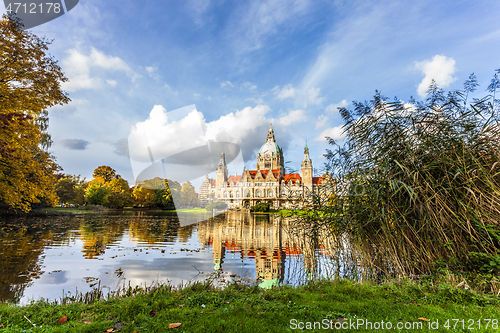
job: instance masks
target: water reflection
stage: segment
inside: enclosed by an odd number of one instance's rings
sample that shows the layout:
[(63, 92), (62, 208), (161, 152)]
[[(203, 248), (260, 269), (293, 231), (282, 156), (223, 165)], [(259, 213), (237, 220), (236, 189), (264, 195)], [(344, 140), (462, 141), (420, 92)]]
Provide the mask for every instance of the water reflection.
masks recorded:
[(284, 283), (296, 285), (317, 277), (359, 277), (362, 272), (384, 264), (371, 258), (365, 260), (361, 252), (353, 250), (348, 239), (337, 239), (330, 230), (311, 224), (297, 229), (293, 221), (276, 215), (257, 215), (239, 212), (228, 212), (197, 224), (182, 227), (176, 215), (169, 212), (131, 212), (105, 215), (92, 215), (60, 218), (4, 221), (0, 225), (0, 299), (24, 303), (30, 300), (39, 298), (54, 299), (63, 296), (63, 292), (88, 291), (98, 283), (111, 291), (120, 283), (135, 285), (150, 284), (154, 281), (167, 282), (176, 285), (188, 281), (204, 279), (210, 274), (226, 274), (224, 280), (251, 280), (266, 288)]

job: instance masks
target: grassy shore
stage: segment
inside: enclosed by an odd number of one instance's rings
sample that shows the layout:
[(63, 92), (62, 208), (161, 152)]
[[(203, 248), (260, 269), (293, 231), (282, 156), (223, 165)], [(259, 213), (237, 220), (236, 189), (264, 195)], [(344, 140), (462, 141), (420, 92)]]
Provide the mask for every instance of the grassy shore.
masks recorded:
[[(344, 331), (369, 332), (376, 330), (370, 325), (384, 325), (377, 331), (426, 332), (465, 332), (468, 328), (478, 332), (488, 332), (497, 331), (500, 312), (498, 297), (478, 294), (472, 291), (457, 288), (445, 283), (418, 283), (409, 281), (395, 282), (380, 285), (341, 280), (320, 282), (298, 287), (282, 287), (268, 290), (236, 284), (223, 289), (215, 289), (209, 284), (195, 284), (180, 290), (162, 286), (146, 290), (136, 288), (124, 291), (124, 296), (89, 303), (73, 302), (58, 305), (40, 301), (22, 307), (6, 304), (0, 304), (0, 323), (2, 332), (165, 332), (169, 331), (188, 332), (287, 332), (300, 331), (301, 326), (306, 331), (325, 331), (319, 327), (335, 330), (335, 324), (344, 326)], [(179, 327), (169, 329), (169, 324), (181, 323)]]

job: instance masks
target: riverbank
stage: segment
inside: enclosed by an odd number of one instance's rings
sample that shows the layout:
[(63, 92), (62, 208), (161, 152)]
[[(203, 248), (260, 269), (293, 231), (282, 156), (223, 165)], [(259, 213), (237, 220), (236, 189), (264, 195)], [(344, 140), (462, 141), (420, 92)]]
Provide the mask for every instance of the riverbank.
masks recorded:
[(82, 206), (80, 207), (51, 207), (34, 209), (27, 213), (10, 210), (4, 210), (0, 211), (0, 217), (41, 217), (64, 216), (69, 216), (85, 214), (97, 214), (113, 212), (127, 212), (146, 211), (171, 212), (194, 213), (209, 213), (203, 208), (184, 208), (180, 209), (164, 210), (157, 208), (150, 209), (148, 208), (135, 208), (129, 207), (121, 209), (112, 209), (101, 206)]
[(160, 286), (146, 290), (138, 288), (125, 290), (122, 296), (87, 304), (80, 302), (58, 305), (41, 301), (22, 307), (6, 304), (0, 304), (0, 326), (2, 332), (167, 332), (170, 324), (181, 324), (173, 331), (186, 332), (290, 332), (300, 328), (312, 331), (321, 331), (326, 328), (335, 330), (335, 325), (344, 327), (345, 331), (367, 332), (376, 331), (392, 331), (399, 327), (404, 331), (422, 331), (449, 332), (473, 329), (477, 332), (497, 331), (500, 315), (499, 300), (497, 296), (480, 294), (446, 283), (402, 281), (378, 285), (367, 282), (360, 283), (344, 280), (319, 282), (294, 288), (287, 286), (268, 290), (236, 284), (231, 285), (224, 289), (216, 289), (209, 284), (194, 284), (178, 291), (168, 286)]

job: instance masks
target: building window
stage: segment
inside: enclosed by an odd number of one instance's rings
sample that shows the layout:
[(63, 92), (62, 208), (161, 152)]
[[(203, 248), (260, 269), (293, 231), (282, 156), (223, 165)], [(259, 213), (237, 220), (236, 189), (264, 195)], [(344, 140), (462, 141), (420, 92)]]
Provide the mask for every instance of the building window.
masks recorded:
[(269, 189), (267, 195), (269, 197), (273, 197), (274, 195), (274, 193), (272, 189)]
[(248, 190), (245, 190), (244, 194), (245, 192), (245, 197), (247, 197), (247, 198), (251, 196), (250, 190), (246, 189)]
[(224, 198), (227, 198), (227, 192), (224, 192)]
[(259, 188), (259, 190), (257, 190), (255, 196), (259, 198), (262, 197), (262, 192)]
[(239, 198), (240, 196), (240, 192), (238, 191), (236, 191), (236, 198)]

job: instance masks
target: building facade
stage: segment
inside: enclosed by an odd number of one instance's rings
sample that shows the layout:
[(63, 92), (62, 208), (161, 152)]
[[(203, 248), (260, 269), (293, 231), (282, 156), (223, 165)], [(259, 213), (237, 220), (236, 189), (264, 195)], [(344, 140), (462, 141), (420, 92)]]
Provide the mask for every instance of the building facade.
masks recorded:
[(313, 177), (313, 168), (307, 145), (304, 149), (304, 155), (301, 166), (301, 173), (285, 173), (283, 150), (276, 143), (272, 126), (270, 126), (265, 143), (261, 147), (258, 153), (256, 170), (243, 170), (242, 174), (229, 176), (224, 154), (222, 154), (216, 170), (216, 179), (210, 179), (207, 175), (200, 188), (199, 198), (202, 206), (213, 202), (224, 201), (230, 208), (249, 207), (261, 202), (267, 202), (274, 209), (278, 209), (295, 207), (306, 200), (314, 190), (324, 182), (327, 176)]

